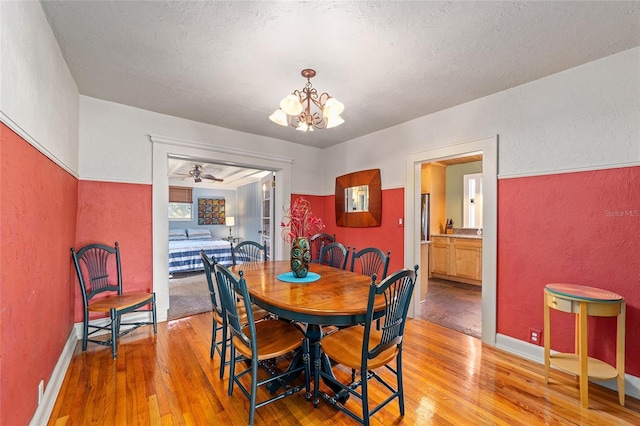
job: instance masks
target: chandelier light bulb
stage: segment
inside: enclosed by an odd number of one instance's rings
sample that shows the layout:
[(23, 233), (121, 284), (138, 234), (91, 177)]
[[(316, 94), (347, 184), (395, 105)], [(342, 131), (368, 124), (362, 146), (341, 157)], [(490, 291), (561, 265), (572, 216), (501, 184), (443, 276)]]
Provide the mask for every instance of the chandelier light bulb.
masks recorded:
[(280, 107), (286, 114), (294, 116), (298, 115), (302, 112), (303, 108), (298, 96), (294, 94), (290, 94), (281, 101)]
[(282, 126), (288, 126), (287, 115), (282, 109), (278, 109), (268, 118), (273, 122)]
[(325, 128), (329, 129), (330, 128), (336, 127), (344, 123), (344, 120), (338, 115), (337, 115), (333, 117), (329, 117), (326, 119), (327, 123)]
[(325, 118), (330, 118), (338, 116), (342, 113), (344, 109), (344, 105), (335, 98), (329, 98), (326, 102), (323, 109), (323, 114)]
[(295, 129), (302, 132), (306, 132), (313, 131), (313, 126), (309, 125), (305, 122), (304, 121), (300, 121), (299, 125)]

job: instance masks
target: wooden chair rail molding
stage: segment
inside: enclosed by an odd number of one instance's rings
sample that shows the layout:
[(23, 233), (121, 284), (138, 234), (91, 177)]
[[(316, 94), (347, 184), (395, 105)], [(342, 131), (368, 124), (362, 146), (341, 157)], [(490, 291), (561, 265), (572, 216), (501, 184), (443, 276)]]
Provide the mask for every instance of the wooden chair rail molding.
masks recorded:
[[(338, 226), (349, 227), (376, 227), (381, 225), (382, 202), (381, 187), (381, 178), (380, 169), (370, 169), (340, 176), (336, 178), (335, 189), (335, 206), (336, 222)], [(361, 211), (351, 212), (345, 211), (345, 188), (367, 185), (369, 198), (368, 203), (368, 211)]]

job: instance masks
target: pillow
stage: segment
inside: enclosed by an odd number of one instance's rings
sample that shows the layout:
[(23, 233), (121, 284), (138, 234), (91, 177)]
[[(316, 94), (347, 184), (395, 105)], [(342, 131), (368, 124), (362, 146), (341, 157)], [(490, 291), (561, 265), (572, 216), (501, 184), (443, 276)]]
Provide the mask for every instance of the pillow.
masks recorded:
[(189, 241), (190, 240), (211, 240), (213, 239), (211, 234), (209, 230), (205, 229), (189, 228), (187, 231)]
[(169, 241), (180, 241), (187, 240), (188, 238), (186, 232), (186, 230), (182, 229), (170, 229), (169, 232)]

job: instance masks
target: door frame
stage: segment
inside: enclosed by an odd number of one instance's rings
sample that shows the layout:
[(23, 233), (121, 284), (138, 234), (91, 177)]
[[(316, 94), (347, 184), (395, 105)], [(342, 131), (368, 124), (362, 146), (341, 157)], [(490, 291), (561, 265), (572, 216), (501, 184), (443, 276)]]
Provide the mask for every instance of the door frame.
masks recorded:
[[(290, 200), (291, 196), (290, 182), (293, 159), (264, 153), (244, 150), (201, 142), (156, 135), (149, 135), (152, 143), (153, 158), (152, 173), (152, 200), (153, 290), (156, 294), (156, 308), (159, 321), (166, 321), (169, 307), (168, 238), (169, 223), (167, 214), (168, 194), (168, 168), (167, 163), (169, 156), (175, 157), (196, 158), (205, 161), (220, 163), (272, 171), (275, 173), (276, 187), (273, 202), (277, 205), (285, 205), (285, 200)], [(272, 241), (273, 254), (275, 259), (284, 259), (287, 255), (285, 246), (282, 239), (277, 238)], [(274, 223), (280, 223), (282, 219), (282, 209), (275, 209)]]
[[(496, 345), (497, 323), (496, 319), (497, 307), (497, 217), (498, 135), (454, 144), (430, 150), (408, 155), (406, 165), (405, 196), (405, 265), (414, 265), (420, 263), (420, 243), (418, 234), (420, 217), (421, 166), (424, 163), (475, 154), (482, 153), (483, 171), (483, 228), (482, 273), (482, 333), (481, 338), (482, 342), (494, 346)], [(420, 301), (420, 286), (427, 283), (421, 283), (418, 276), (410, 311), (413, 317), (417, 317)]]
[[(260, 243), (264, 245), (267, 252), (268, 261), (273, 258), (273, 246), (272, 246), (275, 235), (275, 221), (274, 223), (275, 209), (274, 201), (275, 193), (275, 183), (273, 174), (269, 174), (268, 176), (263, 177), (260, 181), (261, 202), (260, 207)], [(265, 215), (264, 207), (265, 195), (264, 185), (268, 185), (268, 190), (270, 199), (268, 215)], [(264, 224), (264, 219), (268, 217), (269, 219), (269, 232), (268, 243), (266, 242)]]

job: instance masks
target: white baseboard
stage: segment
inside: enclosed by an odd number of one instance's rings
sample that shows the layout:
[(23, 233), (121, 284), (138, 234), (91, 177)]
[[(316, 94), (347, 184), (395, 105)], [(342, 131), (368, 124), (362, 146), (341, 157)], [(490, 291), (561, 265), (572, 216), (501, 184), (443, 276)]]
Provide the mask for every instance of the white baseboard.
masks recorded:
[[(498, 334), (496, 338), (496, 347), (502, 350), (538, 363), (544, 365), (544, 348), (533, 344), (504, 335)], [(634, 398), (640, 399), (640, 378), (625, 373), (625, 394)], [(609, 380), (607, 381), (592, 381), (595, 383), (617, 392), (617, 380)]]
[(60, 390), (69, 365), (74, 353), (75, 347), (78, 340), (75, 330), (72, 329), (68, 339), (65, 344), (50, 378), (45, 387), (41, 402), (38, 406), (34, 415), (29, 426), (35, 426), (47, 424), (58, 396)]

